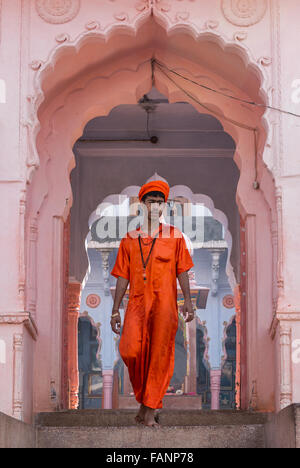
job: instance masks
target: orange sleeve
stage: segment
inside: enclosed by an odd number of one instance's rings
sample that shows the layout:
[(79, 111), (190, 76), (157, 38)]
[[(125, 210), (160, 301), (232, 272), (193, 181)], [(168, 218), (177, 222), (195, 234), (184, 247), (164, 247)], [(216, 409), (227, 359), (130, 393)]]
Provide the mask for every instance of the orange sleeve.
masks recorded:
[(115, 276), (117, 278), (120, 276), (124, 278), (129, 280), (130, 276), (130, 257), (127, 244), (123, 237), (121, 241), (118, 252), (116, 261), (114, 266), (111, 272), (111, 275)]
[(182, 273), (191, 269), (194, 265), (190, 254), (183, 236), (179, 237), (177, 242), (176, 261), (176, 274), (177, 276)]

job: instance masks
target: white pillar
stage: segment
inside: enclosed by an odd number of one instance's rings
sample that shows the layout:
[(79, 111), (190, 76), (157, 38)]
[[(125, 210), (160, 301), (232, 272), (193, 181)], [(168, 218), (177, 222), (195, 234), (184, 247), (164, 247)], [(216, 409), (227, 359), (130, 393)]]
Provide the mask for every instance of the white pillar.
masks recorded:
[(13, 352), (14, 350), (13, 360), (13, 415), (16, 419), (23, 420), (23, 358), (23, 335), (20, 333), (15, 333), (13, 337)]
[(291, 371), (292, 367), (291, 358), (291, 327), (287, 324), (282, 324), (280, 327), (280, 351), (281, 373), (280, 396), (280, 405), (281, 409), (283, 409), (291, 404), (292, 404), (292, 378)]
[(103, 409), (112, 409), (112, 399), (113, 379), (113, 370), (103, 370), (102, 374), (103, 376)]

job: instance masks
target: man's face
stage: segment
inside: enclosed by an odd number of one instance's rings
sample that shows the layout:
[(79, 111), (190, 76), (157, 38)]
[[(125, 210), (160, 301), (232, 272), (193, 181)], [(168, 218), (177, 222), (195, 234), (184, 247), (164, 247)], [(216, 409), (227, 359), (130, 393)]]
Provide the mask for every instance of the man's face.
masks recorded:
[(149, 196), (145, 199), (144, 204), (146, 207), (147, 211), (148, 219), (153, 221), (159, 219), (161, 216), (165, 206), (165, 202), (163, 197), (159, 196), (151, 196), (153, 195)]

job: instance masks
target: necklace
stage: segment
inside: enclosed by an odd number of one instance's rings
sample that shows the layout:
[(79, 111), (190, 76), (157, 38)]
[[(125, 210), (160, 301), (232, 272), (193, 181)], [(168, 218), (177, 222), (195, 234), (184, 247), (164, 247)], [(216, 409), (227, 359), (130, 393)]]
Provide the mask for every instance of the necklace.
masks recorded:
[(141, 236), (141, 240), (142, 244), (146, 246), (150, 245), (153, 241), (153, 239), (150, 240), (150, 242), (145, 242), (145, 241)]
[(142, 250), (141, 235), (138, 236), (141, 256), (143, 267), (143, 275), (144, 283), (146, 280), (146, 268), (148, 263), (153, 249), (159, 233), (157, 233), (154, 239), (149, 243), (143, 245), (150, 245), (150, 243), (152, 243), (150, 251), (146, 260), (145, 262), (144, 259), (143, 252)]

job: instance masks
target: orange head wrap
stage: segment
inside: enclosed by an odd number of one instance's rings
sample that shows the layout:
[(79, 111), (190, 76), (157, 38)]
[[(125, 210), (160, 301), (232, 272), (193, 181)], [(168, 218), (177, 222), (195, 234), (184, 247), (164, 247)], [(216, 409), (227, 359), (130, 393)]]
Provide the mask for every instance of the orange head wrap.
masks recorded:
[(163, 193), (165, 197), (165, 201), (169, 200), (168, 199), (170, 189), (169, 185), (166, 182), (159, 180), (155, 181), (152, 181), (142, 186), (139, 193), (139, 200), (141, 201), (144, 196), (145, 195), (150, 192), (154, 191), (158, 191)]

